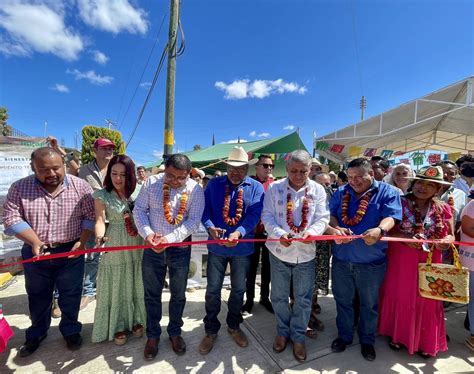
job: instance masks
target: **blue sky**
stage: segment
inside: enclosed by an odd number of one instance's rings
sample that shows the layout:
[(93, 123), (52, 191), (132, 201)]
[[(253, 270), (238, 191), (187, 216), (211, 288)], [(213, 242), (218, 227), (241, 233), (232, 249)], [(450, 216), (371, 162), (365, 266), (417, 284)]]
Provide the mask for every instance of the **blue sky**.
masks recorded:
[[(182, 0), (181, 19), (185, 34), (186, 50), (177, 62), (175, 120), (175, 150), (190, 150), (194, 145), (209, 146), (214, 133), (217, 143), (241, 138), (247, 141), (282, 135), (298, 128), (307, 148), (311, 147), (312, 132), (322, 135), (358, 121), (360, 116), (359, 101), (362, 94), (367, 98), (367, 118), (474, 74), (474, 2), (466, 0), (379, 1), (227, 0)], [(43, 136), (46, 121), (47, 132), (73, 147), (75, 136), (86, 124), (105, 125), (105, 119), (111, 119), (128, 141), (151, 81), (168, 33), (168, 1), (158, 0), (66, 0), (1, 0), (0, 17), (0, 106), (8, 107), (11, 126), (33, 136)], [(166, 67), (164, 67), (139, 127), (127, 151), (138, 163), (152, 161), (163, 152), (163, 139)], [(140, 77), (164, 16), (165, 21), (142, 81)], [(131, 96), (138, 85), (134, 101)]]

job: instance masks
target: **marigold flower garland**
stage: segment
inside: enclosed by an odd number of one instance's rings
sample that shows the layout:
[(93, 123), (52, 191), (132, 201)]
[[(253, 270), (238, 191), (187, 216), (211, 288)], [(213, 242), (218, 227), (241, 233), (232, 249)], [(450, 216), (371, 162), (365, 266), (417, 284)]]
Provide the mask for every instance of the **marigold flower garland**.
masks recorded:
[(354, 217), (349, 218), (348, 213), (348, 208), (350, 200), (350, 194), (347, 190), (343, 197), (342, 204), (342, 222), (346, 225), (353, 226), (359, 224), (363, 218), (367, 211), (370, 198), (371, 198), (372, 192), (368, 191), (360, 201), (359, 206)]
[(294, 205), (292, 200), (292, 196), (291, 192), (287, 192), (287, 209), (286, 220), (289, 227), (292, 232), (298, 233), (303, 232), (306, 228), (308, 224), (308, 220), (309, 204), (307, 197), (307, 189), (306, 187), (305, 192), (303, 199), (302, 208), (302, 217), (301, 222), (299, 226), (295, 226), (294, 221), (293, 213), (294, 209)]
[[(440, 208), (434, 207), (435, 228), (433, 237), (430, 238), (435, 239), (442, 239), (442, 233), (444, 226), (441, 216)], [(415, 222), (413, 228), (414, 234), (426, 234), (423, 225), (423, 221), (421, 217), (421, 211), (415, 203), (413, 205), (413, 209)], [(426, 214), (427, 215), (429, 214), (429, 210)]]
[(136, 237), (138, 234), (138, 232), (133, 222), (131, 215), (127, 212), (128, 213), (124, 213), (124, 222), (127, 234), (132, 237)]
[(185, 212), (187, 204), (188, 196), (187, 191), (183, 192), (180, 198), (180, 203), (178, 212), (175, 218), (173, 218), (171, 210), (170, 195), (170, 186), (167, 184), (163, 184), (163, 206), (164, 214), (166, 221), (172, 225), (177, 225), (181, 223), (184, 217)]
[(224, 202), (222, 214), (224, 222), (230, 226), (234, 226), (238, 223), (242, 216), (243, 210), (243, 189), (238, 189), (238, 195), (236, 201), (236, 207), (235, 216), (231, 218), (229, 217), (230, 205), (230, 199), (231, 201), (230, 193), (230, 189), (228, 185), (226, 185), (225, 190)]

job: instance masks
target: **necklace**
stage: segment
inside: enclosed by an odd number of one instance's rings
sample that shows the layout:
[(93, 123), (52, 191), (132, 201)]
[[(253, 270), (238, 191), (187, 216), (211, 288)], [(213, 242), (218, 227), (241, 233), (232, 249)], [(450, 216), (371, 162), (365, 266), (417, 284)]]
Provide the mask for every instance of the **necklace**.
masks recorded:
[(163, 209), (165, 218), (168, 223), (172, 225), (177, 225), (181, 223), (184, 217), (187, 205), (188, 195), (186, 191), (181, 194), (179, 208), (177, 215), (174, 219), (171, 212), (170, 193), (170, 186), (167, 184), (163, 184)]
[(287, 199), (287, 209), (286, 220), (289, 227), (292, 232), (298, 233), (302, 232), (306, 229), (308, 222), (309, 203), (307, 197), (307, 188), (305, 188), (305, 191), (302, 204), (302, 216), (300, 225), (296, 226), (294, 223), (294, 219), (293, 215), (294, 209), (294, 205), (292, 199), (292, 195), (288, 188)]
[(343, 196), (342, 205), (342, 221), (345, 225), (352, 226), (359, 224), (365, 215), (367, 211), (369, 201), (371, 197), (372, 193), (371, 191), (367, 192), (364, 196), (360, 201), (359, 206), (354, 217), (348, 218), (348, 210), (350, 199), (350, 194), (347, 190)]
[[(419, 208), (415, 202), (413, 202), (413, 207), (415, 223), (414, 224), (413, 230), (415, 234), (426, 234), (423, 225), (423, 221), (421, 216), (421, 212)], [(440, 209), (434, 206), (434, 211), (435, 229), (432, 238), (437, 239), (442, 238), (442, 233), (444, 226), (441, 216)], [(430, 207), (425, 216), (429, 214)]]
[(232, 218), (229, 217), (230, 206), (230, 202), (231, 198), (230, 195), (230, 189), (228, 185), (226, 185), (225, 189), (224, 204), (222, 212), (223, 219), (225, 223), (229, 226), (234, 226), (238, 223), (242, 216), (243, 210), (243, 189), (239, 189), (236, 201), (236, 205), (235, 216)]

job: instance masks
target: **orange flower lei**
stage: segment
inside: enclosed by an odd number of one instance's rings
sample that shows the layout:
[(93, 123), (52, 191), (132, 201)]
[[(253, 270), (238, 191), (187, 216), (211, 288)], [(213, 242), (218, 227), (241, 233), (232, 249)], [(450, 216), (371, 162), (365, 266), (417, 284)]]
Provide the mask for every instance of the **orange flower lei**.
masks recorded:
[(291, 231), (298, 233), (303, 232), (306, 228), (308, 223), (308, 219), (309, 205), (307, 197), (307, 187), (305, 193), (303, 200), (302, 207), (302, 215), (301, 222), (299, 226), (295, 226), (294, 222), (293, 211), (293, 204), (291, 192), (287, 192), (287, 212), (286, 217), (287, 223)]
[(452, 214), (455, 215), (455, 203), (454, 199), (453, 194), (449, 194), (448, 200), (447, 202), (448, 204), (451, 208)]
[(346, 225), (353, 226), (359, 224), (366, 213), (368, 206), (368, 204), (372, 194), (372, 192), (368, 192), (361, 200), (357, 209), (355, 216), (351, 218), (348, 217), (348, 208), (350, 200), (350, 195), (347, 190), (343, 197), (342, 206), (342, 222)]
[(237, 198), (236, 202), (236, 206), (235, 217), (231, 218), (229, 217), (230, 205), (230, 199), (231, 201), (230, 193), (230, 189), (228, 185), (226, 185), (225, 191), (223, 211), (222, 210), (223, 219), (226, 224), (230, 226), (234, 226), (238, 223), (242, 216), (243, 210), (243, 189), (239, 189)]
[(181, 223), (184, 217), (185, 212), (187, 204), (188, 196), (187, 192), (183, 192), (180, 199), (180, 203), (178, 213), (174, 219), (171, 212), (170, 193), (170, 186), (167, 184), (163, 184), (163, 206), (164, 214), (166, 221), (172, 225), (177, 225)]

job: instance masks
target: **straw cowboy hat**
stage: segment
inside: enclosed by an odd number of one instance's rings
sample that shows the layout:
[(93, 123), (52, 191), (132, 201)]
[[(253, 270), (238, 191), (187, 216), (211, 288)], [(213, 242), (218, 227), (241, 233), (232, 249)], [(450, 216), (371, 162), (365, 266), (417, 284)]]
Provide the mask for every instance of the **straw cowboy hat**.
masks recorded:
[(414, 180), (422, 180), (429, 181), (444, 185), (452, 185), (452, 183), (448, 182), (443, 179), (443, 171), (441, 166), (429, 166), (421, 168), (418, 172), (417, 172), (415, 177), (411, 178)]
[(226, 165), (237, 167), (247, 165), (251, 165), (255, 164), (258, 160), (259, 159), (248, 160), (248, 155), (246, 151), (241, 147), (240, 146), (236, 146), (231, 150), (227, 159), (223, 161)]
[(314, 158), (312, 158), (312, 165), (317, 165), (321, 167), (321, 171), (325, 173), (328, 173), (329, 169), (329, 167), (330, 166), (321, 164), (321, 163), (318, 159)]

